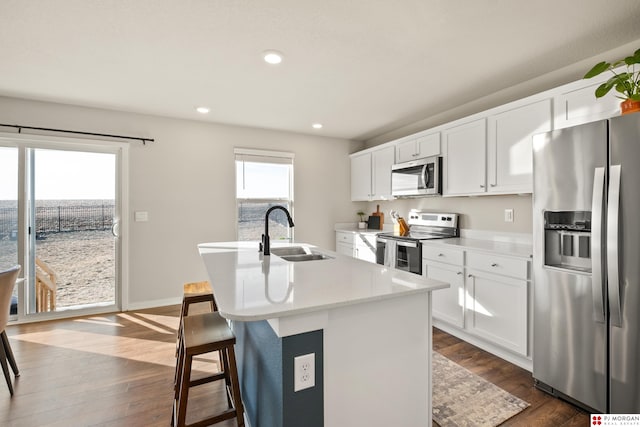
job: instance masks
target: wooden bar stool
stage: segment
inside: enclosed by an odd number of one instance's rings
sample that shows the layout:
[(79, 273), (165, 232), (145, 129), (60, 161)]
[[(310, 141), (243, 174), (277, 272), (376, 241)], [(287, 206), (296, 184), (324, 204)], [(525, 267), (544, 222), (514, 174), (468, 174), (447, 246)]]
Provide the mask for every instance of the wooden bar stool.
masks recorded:
[(180, 345), (182, 322), (183, 317), (188, 316), (189, 311), (189, 307), (193, 304), (206, 302), (210, 302), (210, 311), (217, 311), (217, 307), (214, 299), (212, 287), (208, 281), (188, 283), (183, 285), (183, 297), (181, 310), (179, 327), (177, 336), (176, 351), (176, 355), (177, 357)]
[[(218, 312), (213, 312), (189, 316), (185, 316), (182, 320), (182, 334), (176, 370), (177, 384), (175, 391), (172, 421), (172, 425), (178, 427), (187, 427), (186, 420), (189, 388), (219, 380), (224, 380), (227, 399), (228, 409), (221, 413), (189, 425), (194, 427), (214, 424), (229, 419), (235, 418), (239, 427), (244, 426), (243, 409), (234, 351), (235, 337), (224, 318), (220, 316)], [(193, 359), (197, 356), (218, 351), (223, 353), (223, 371), (200, 379), (192, 380), (191, 375)]]

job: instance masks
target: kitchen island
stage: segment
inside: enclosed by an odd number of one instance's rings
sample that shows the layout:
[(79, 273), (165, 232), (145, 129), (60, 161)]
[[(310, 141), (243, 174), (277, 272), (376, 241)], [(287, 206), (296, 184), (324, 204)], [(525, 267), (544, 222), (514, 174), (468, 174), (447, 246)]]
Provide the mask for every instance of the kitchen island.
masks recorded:
[[(272, 255), (264, 256), (258, 251), (256, 242), (217, 242), (198, 245), (213, 287), (220, 314), (231, 321), (237, 337), (238, 366), (246, 417), (251, 427), (328, 426), (384, 426), (395, 425), (423, 427), (431, 425), (431, 291), (448, 287), (446, 283), (395, 270), (303, 244), (272, 244)], [(294, 392), (294, 357), (314, 353), (313, 374), (302, 383), (313, 387)], [(284, 251), (295, 252), (291, 247), (306, 251), (308, 261), (293, 261), (295, 255), (287, 260)]]

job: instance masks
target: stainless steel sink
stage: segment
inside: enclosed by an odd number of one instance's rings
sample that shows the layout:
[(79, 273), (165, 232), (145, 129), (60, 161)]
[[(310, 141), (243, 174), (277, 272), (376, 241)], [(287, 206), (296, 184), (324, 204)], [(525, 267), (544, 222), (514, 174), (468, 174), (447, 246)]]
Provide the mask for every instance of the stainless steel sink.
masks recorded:
[(271, 254), (276, 255), (287, 261), (294, 262), (309, 261), (318, 260), (329, 259), (334, 258), (319, 252), (312, 249), (300, 246), (290, 246), (286, 247), (272, 248), (271, 250)]
[(317, 260), (332, 259), (333, 257), (328, 256), (324, 254), (318, 253), (316, 253), (292, 255), (284, 255), (280, 257), (286, 260), (293, 262), (308, 261)]
[(271, 248), (270, 253), (282, 257), (292, 255), (304, 255), (310, 253), (304, 247), (298, 246), (290, 246), (292, 247), (287, 247)]

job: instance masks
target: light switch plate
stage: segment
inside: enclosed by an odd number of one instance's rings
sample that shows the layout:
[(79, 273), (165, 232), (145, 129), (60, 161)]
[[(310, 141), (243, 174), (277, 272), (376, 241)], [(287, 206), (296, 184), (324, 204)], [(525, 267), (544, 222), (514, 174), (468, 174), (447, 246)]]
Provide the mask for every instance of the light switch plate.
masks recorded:
[(148, 220), (148, 212), (146, 211), (135, 211), (134, 214), (134, 220), (137, 222), (147, 222)]

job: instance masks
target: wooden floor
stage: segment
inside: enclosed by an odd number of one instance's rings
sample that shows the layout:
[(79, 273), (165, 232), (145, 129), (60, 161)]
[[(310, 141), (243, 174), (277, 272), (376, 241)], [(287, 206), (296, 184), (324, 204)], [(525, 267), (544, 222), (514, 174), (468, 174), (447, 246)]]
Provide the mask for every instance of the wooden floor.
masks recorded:
[(590, 426), (590, 418), (589, 414), (564, 401), (555, 398), (533, 387), (533, 379), (531, 373), (510, 363), (444, 332), (434, 328), (433, 335), (433, 346), (436, 351), (476, 374), (529, 403), (529, 407), (517, 415), (501, 424), (501, 426), (547, 426), (551, 427)]
[[(0, 384), (0, 426), (170, 426), (173, 392), (175, 337), (178, 321), (179, 305), (163, 308), (22, 325), (8, 326), (7, 331), (21, 374), (14, 383), (15, 395), (11, 398), (5, 384)], [(434, 348), (445, 356), (530, 403), (530, 407), (504, 424), (511, 426), (588, 426), (589, 415), (533, 388), (530, 373), (440, 331), (434, 329)], [(222, 384), (218, 383), (195, 388), (190, 399), (188, 423), (226, 407)], [(200, 359), (194, 370), (217, 369), (217, 359)], [(216, 424), (220, 427), (235, 426), (234, 420)]]

